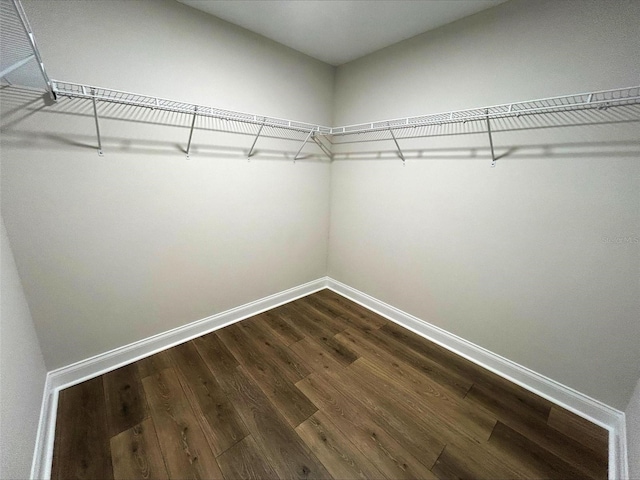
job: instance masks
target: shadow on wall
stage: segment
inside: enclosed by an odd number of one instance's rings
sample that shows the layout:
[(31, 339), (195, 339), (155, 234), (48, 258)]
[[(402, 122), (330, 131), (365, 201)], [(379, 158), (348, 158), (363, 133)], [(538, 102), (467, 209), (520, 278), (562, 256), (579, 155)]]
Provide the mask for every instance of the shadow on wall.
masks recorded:
[[(0, 89), (0, 128), (2, 132), (4, 145), (30, 149), (45, 149), (65, 150), (70, 148), (97, 149), (97, 137), (74, 131), (69, 125), (82, 127), (83, 132), (96, 127), (92, 102), (86, 99), (72, 98), (62, 98), (52, 104), (48, 94), (40, 91), (18, 86), (3, 85)], [(192, 119), (192, 115), (113, 103), (98, 103), (98, 115), (101, 126), (102, 147), (105, 153), (172, 155), (185, 153)], [(190, 153), (207, 157), (232, 158), (236, 157), (246, 159), (259, 132), (258, 142), (266, 142), (270, 145), (284, 148), (255, 147), (250, 158), (292, 161), (305, 140), (308, 132), (265, 126), (261, 131), (258, 125), (199, 116), (194, 127), (194, 137), (213, 133), (220, 134), (215, 143), (194, 141)], [(110, 122), (119, 125), (118, 131), (129, 133), (143, 126), (171, 127), (179, 130), (180, 143), (170, 140), (176, 134), (162, 135), (155, 139), (147, 139), (141, 134), (126, 136), (107, 133), (103, 127)], [(297, 161), (327, 162), (329, 158), (309, 139), (304, 148), (318, 152), (300, 153)], [(39, 115), (41, 124), (46, 128), (34, 128), (31, 119)], [(64, 124), (65, 128), (52, 129)]]

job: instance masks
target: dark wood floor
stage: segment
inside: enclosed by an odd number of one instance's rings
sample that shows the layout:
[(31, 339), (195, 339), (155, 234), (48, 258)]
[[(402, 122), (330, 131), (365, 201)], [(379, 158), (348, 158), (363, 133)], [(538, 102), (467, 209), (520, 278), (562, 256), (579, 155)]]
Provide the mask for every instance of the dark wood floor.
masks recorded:
[(607, 432), (563, 409), (512, 384), (326, 289), (317, 293), (181, 345), (60, 392), (52, 478), (110, 479), (235, 478), (334, 478), (438, 479), (607, 478)]

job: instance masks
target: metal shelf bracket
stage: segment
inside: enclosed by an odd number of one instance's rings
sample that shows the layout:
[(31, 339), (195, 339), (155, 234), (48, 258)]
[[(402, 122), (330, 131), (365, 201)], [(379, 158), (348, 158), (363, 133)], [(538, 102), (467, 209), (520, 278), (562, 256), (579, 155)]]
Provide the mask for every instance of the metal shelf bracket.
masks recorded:
[(488, 110), (486, 110), (486, 115), (487, 129), (489, 140), (492, 160), (491, 167), (495, 167), (496, 165), (496, 158), (494, 150), (494, 145), (493, 145), (491, 128), (490, 119), (489, 120)]
[(196, 107), (195, 106), (191, 124), (189, 137), (186, 152), (186, 159), (190, 161), (190, 149), (192, 141), (192, 137), (196, 119), (197, 115), (198, 108)]
[(311, 138), (320, 148), (331, 161), (333, 160), (333, 155), (331, 151), (321, 140), (317, 135), (313, 135)]
[(253, 142), (250, 149), (247, 157), (247, 161), (250, 161), (254, 151), (254, 148), (259, 137), (261, 133), (264, 126), (264, 125), (265, 124), (261, 125)]
[(397, 148), (398, 154), (401, 159), (402, 159), (403, 165), (404, 167), (406, 164), (406, 160), (401, 149), (394, 133), (393, 134), (393, 129), (389, 128), (389, 131)]
[(304, 147), (307, 143), (309, 139), (312, 135), (313, 134), (313, 130), (310, 130), (307, 135), (304, 141), (297, 152), (293, 159), (294, 163), (298, 159), (301, 152)]
[[(103, 158), (104, 154), (102, 148), (100, 128), (96, 102), (95, 97), (92, 97), (92, 99), (94, 115), (98, 145), (98, 155)], [(92, 89), (92, 95), (95, 95), (95, 93)]]

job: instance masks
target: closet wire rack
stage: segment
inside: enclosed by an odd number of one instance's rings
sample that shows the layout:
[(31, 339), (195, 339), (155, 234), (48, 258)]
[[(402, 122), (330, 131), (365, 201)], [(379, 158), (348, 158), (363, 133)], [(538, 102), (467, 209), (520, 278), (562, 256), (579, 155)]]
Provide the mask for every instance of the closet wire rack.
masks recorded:
[(0, 78), (5, 83), (45, 89), (51, 93), (51, 82), (49, 78), (35, 40), (35, 37), (22, 5), (19, 0), (0, 0), (0, 30), (1, 34), (0, 47)]

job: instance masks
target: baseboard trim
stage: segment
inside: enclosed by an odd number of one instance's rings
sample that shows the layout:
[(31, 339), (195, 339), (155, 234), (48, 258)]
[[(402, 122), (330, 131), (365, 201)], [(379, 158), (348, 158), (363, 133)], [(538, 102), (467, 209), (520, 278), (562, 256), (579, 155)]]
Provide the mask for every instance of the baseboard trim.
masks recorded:
[(169, 348), (284, 304), (323, 289), (327, 287), (327, 277), (318, 279), (237, 307), (112, 350), (49, 372), (46, 379), (31, 474), (32, 479), (50, 479), (58, 397), (60, 390), (85, 381)]
[(628, 471), (625, 417), (624, 413), (586, 395), (464, 339), (381, 301), (369, 295), (329, 277), (327, 281), (327, 287), (337, 293), (432, 341), (512, 382), (573, 412), (609, 430), (609, 479), (628, 478)]

